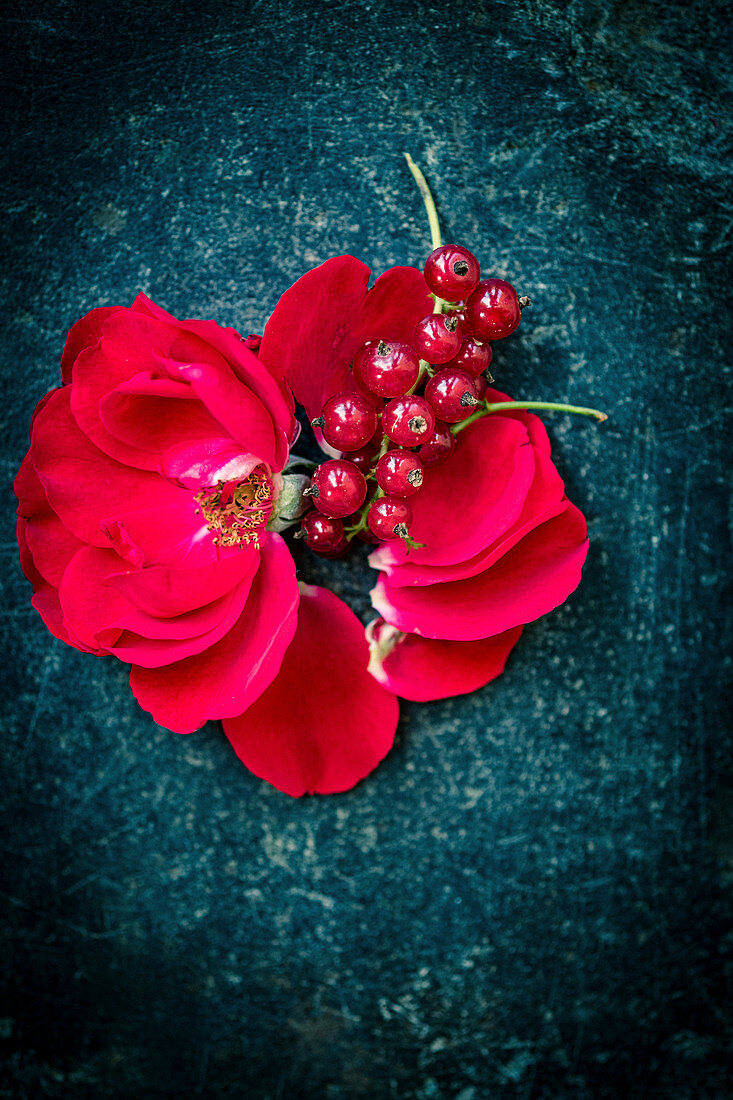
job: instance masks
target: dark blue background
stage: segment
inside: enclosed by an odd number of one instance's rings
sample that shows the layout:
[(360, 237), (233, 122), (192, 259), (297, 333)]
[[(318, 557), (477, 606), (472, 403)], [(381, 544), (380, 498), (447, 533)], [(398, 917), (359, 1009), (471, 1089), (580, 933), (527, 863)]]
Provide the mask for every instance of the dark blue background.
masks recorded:
[[(720, 1097), (726, 1091), (725, 977), (730, 974), (731, 746), (724, 726), (727, 630), (723, 610), (727, 507), (730, 297), (725, 263), (731, 225), (726, 118), (729, 9), (719, 2), (456, 2), (448, 4), (215, 2), (177, 6), (37, 1), (4, 9), (2, 270), (3, 611), (3, 936), (0, 967), (9, 998), (0, 1020), (5, 1096), (34, 1097), (487, 1098)], [(123, 665), (82, 655), (51, 638), (30, 606), (13, 539), (11, 488), (36, 400), (55, 382), (65, 333), (78, 316), (100, 303), (128, 304), (141, 289), (169, 310), (260, 332), (280, 293), (306, 269), (341, 251), (360, 256), (377, 272), (397, 263), (422, 263), (429, 249), (424, 210), (401, 156), (405, 148), (421, 163), (437, 196), (445, 236), (472, 247), (486, 272), (509, 277), (535, 302), (518, 335), (496, 347), (497, 382), (516, 396), (594, 403), (611, 413), (607, 425), (548, 416), (556, 463), (590, 524), (591, 550), (580, 588), (562, 609), (528, 628), (502, 679), (474, 695), (428, 705), (404, 705), (396, 747), (375, 775), (345, 796), (292, 801), (242, 770), (216, 723), (184, 740), (158, 727), (132, 700)], [(328, 583), (365, 615), (373, 576), (363, 556), (326, 564), (298, 550), (301, 577)]]

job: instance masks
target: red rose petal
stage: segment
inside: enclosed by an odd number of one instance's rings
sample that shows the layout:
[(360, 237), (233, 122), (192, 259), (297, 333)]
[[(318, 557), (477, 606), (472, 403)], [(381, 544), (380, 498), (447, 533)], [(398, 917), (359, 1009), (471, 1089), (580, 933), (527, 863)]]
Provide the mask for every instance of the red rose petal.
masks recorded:
[[(99, 644), (98, 635), (103, 628), (109, 626), (131, 609), (128, 601), (115, 589), (105, 585), (106, 578), (112, 573), (124, 569), (125, 564), (113, 550), (84, 546), (77, 553), (66, 568), (59, 590), (59, 596), (65, 624), (84, 644), (100, 653), (109, 652), (109, 646)], [(122, 631), (118, 628), (110, 635), (110, 640), (115, 640)]]
[(423, 487), (410, 501), (413, 514), (410, 532), (414, 540), (427, 545), (408, 550), (400, 539), (386, 543), (370, 556), (372, 567), (388, 569), (407, 561), (423, 565), (443, 565), (462, 562), (482, 550), (512, 526), (520, 514), (535, 476), (535, 451), (528, 443), (525, 427), (508, 418), (488, 417), (468, 427), (460, 436), (460, 442), (449, 459), (438, 467), (425, 469)]
[(52, 509), (72, 532), (85, 543), (103, 547), (109, 547), (109, 539), (100, 528), (99, 524), (121, 512), (151, 508), (180, 507), (187, 515), (191, 510), (191, 495), (185, 490), (177, 487), (156, 474), (120, 464), (96, 448), (81, 431), (70, 410), (69, 403), (73, 386), (55, 390), (36, 418), (33, 429), (32, 450), (35, 467)]
[[(514, 419), (524, 425), (527, 430), (531, 443), (546, 455), (549, 456), (551, 452), (550, 441), (544, 424), (538, 416), (526, 410), (519, 409), (515, 411), (511, 410), (500, 411), (491, 415)], [(502, 392), (492, 388), (487, 388), (484, 396), (489, 403), (498, 403), (515, 400)]]
[(227, 437), (175, 444), (162, 455), (160, 465), (161, 473), (166, 477), (176, 481), (183, 486), (194, 490), (212, 485), (219, 481), (244, 480), (260, 462), (259, 458), (243, 450), (242, 446)]
[(367, 673), (368, 648), (360, 622), (342, 601), (327, 589), (302, 586), (297, 632), (285, 655), (280, 672), (261, 697), (240, 716), (224, 721), (224, 730), (240, 759), (252, 772), (294, 798), (307, 793), (329, 794), (348, 790), (375, 768), (391, 748), (398, 718), (398, 701)]
[(118, 513), (101, 521), (101, 529), (110, 541), (105, 546), (111, 545), (121, 556), (135, 565), (171, 564), (173, 568), (196, 568), (219, 561), (221, 553), (213, 543), (213, 538), (206, 532), (205, 521), (195, 510), (198, 506), (191, 495), (184, 508), (178, 503), (170, 505)]
[(217, 643), (202, 653), (160, 668), (145, 668), (133, 665), (130, 675), (131, 688), (141, 706), (152, 713), (155, 721), (177, 732), (188, 733), (200, 727), (208, 718), (229, 718), (242, 713), (262, 692), (276, 676), (285, 652), (294, 634), (297, 620), (298, 591), (294, 562), (280, 536), (269, 534), (261, 551), (261, 562), (244, 610), (234, 627)]
[[(468, 578), (483, 572), (496, 562), (532, 530), (565, 510), (564, 484), (552, 462), (542, 451), (535, 450), (536, 467), (535, 477), (520, 514), (514, 524), (480, 552), (464, 561), (442, 566), (422, 565), (408, 559), (405, 563), (386, 569), (392, 586), (425, 585)], [(376, 554), (370, 557), (371, 563)]]
[(132, 307), (133, 311), (146, 312), (152, 316), (183, 329), (188, 329), (218, 351), (227, 361), (241, 381), (259, 398), (270, 413), (277, 427), (287, 441), (291, 439), (295, 429), (294, 406), (292, 395), (279, 377), (274, 377), (257, 363), (257, 354), (261, 340), (260, 336), (253, 336), (243, 339), (235, 329), (221, 326), (214, 321), (191, 320), (179, 321), (142, 294), (135, 299)]
[(123, 310), (112, 313), (104, 319), (100, 336), (96, 343), (89, 345), (77, 355), (73, 369), (73, 384), (71, 388), (71, 409), (74, 418), (83, 433), (93, 444), (107, 455), (123, 464), (143, 470), (156, 470), (158, 458), (146, 448), (135, 447), (118, 439), (107, 430), (100, 417), (100, 404), (106, 395), (140, 372), (141, 367), (151, 363), (151, 339), (161, 339), (159, 333), (149, 333), (147, 348), (138, 331), (130, 331), (130, 310)]
[(143, 373), (123, 383), (102, 398), (99, 405), (99, 414), (104, 427), (119, 440), (136, 448), (156, 455), (159, 463), (161, 455), (172, 446), (184, 441), (198, 441), (221, 437), (222, 426), (211, 416), (196, 396), (190, 386), (167, 379), (154, 379), (151, 375)]
[(369, 668), (373, 676), (394, 694), (410, 700), (424, 702), (472, 692), (499, 676), (503, 671), (509, 654), (523, 632), (520, 626), (489, 638), (475, 641), (453, 641), (426, 639), (413, 634), (402, 634), (381, 620), (367, 628), (367, 636), (370, 640), (372, 656)]
[(568, 501), (564, 511), (532, 532), (488, 570), (470, 579), (428, 586), (399, 588), (391, 585), (387, 577), (382, 576), (372, 594), (373, 607), (391, 624), (406, 633), (416, 633), (425, 637), (458, 640), (472, 640), (492, 636), (518, 625), (532, 621), (561, 604), (579, 583), (581, 568), (587, 553), (586, 523), (582, 514)]
[[(185, 660), (211, 650), (223, 638), (230, 633), (242, 616), (252, 585), (251, 578), (246, 578), (239, 585), (219, 599), (176, 618), (162, 620), (135, 609), (118, 617), (109, 629), (97, 632), (99, 640), (108, 647), (110, 653), (137, 667), (156, 669), (181, 663)], [(121, 634), (119, 627), (127, 627)]]
[(124, 308), (119, 306), (97, 308), (92, 310), (73, 325), (68, 334), (62, 355), (61, 364), (61, 372), (63, 381), (66, 385), (72, 381), (72, 370), (74, 363), (81, 352), (87, 348), (96, 344), (100, 338), (104, 322), (108, 317)]
[(65, 569), (74, 556), (83, 545), (61, 522), (55, 514), (49, 509), (46, 514), (27, 521), (26, 540), (28, 548), (39, 571), (46, 580), (56, 587), (60, 585)]
[(219, 599), (244, 581), (252, 579), (259, 565), (259, 552), (250, 544), (223, 551), (213, 561), (195, 568), (185, 568), (176, 564), (152, 566), (123, 574), (110, 575), (108, 582), (144, 613), (160, 618), (174, 618)]
[(83, 651), (89, 651), (89, 649), (72, 637), (65, 626), (56, 587), (47, 582), (35, 567), (32, 557), (27, 547), (25, 537), (27, 522), (23, 517), (19, 517), (16, 526), (16, 534), (19, 547), (21, 567), (25, 576), (32, 583), (34, 595), (31, 600), (32, 605), (40, 615), (48, 630), (55, 636), (67, 644)]
[(29, 451), (24, 459), (15, 481), (14, 488), (19, 501), (18, 515), (23, 518), (23, 547), (32, 558), (35, 572), (39, 573), (42, 580), (57, 588), (60, 583), (63, 573), (70, 560), (83, 544), (71, 532), (66, 529), (50, 507), (32, 461)]
[(369, 339), (399, 340), (410, 342), (414, 326), (433, 306), (422, 273), (413, 268), (401, 267), (385, 272), (368, 293), (366, 288), (370, 273), (369, 268), (352, 256), (334, 257), (300, 278), (280, 299), (266, 326), (259, 351), (259, 359), (271, 372), (284, 378), (311, 418), (319, 415), (327, 398), (340, 389), (349, 388), (349, 365), (357, 349)]
[(281, 432), (277, 434), (271, 415), (257, 396), (237, 379), (222, 358), (215, 366), (211, 363), (194, 359), (185, 361), (155, 353), (155, 359), (172, 377), (186, 381), (195, 395), (231, 438), (246, 446), (247, 450), (273, 469), (280, 470), (287, 460), (287, 442)]

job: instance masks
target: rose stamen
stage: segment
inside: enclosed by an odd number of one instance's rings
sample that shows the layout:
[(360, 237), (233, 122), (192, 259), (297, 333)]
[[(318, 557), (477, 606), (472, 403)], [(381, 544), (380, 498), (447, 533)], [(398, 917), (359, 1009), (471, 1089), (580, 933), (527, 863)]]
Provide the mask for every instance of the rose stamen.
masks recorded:
[(252, 544), (259, 550), (261, 543), (261, 535), (271, 515), (273, 504), (273, 491), (271, 482), (260, 469), (256, 469), (243, 481), (218, 481), (217, 485), (199, 491), (194, 498), (206, 522), (208, 530), (217, 532), (213, 540), (215, 546), (231, 547)]

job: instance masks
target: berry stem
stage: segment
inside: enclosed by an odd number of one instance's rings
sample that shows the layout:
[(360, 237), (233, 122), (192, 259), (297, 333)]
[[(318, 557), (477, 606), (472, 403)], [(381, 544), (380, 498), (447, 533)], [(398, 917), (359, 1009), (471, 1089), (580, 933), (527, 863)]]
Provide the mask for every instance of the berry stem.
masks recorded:
[(367, 528), (367, 514), (368, 508), (365, 508), (361, 514), (358, 522), (354, 525), (350, 527), (345, 527), (343, 533), (346, 538), (350, 540), (354, 538), (358, 533)]
[[(439, 220), (434, 200), (428, 184), (421, 170), (413, 160), (409, 153), (405, 152), (404, 155), (424, 202), (428, 217), (431, 235), (432, 246), (433, 250), (439, 248), (442, 243)], [(433, 313), (441, 314), (446, 304), (440, 297), (433, 295), (434, 301)], [(413, 388), (410, 392), (415, 392)]]
[(526, 402), (516, 401), (508, 402), (486, 403), (464, 420), (450, 426), (451, 433), (456, 434), (475, 421), (493, 412), (508, 411), (520, 409), (535, 409), (573, 413), (593, 417), (601, 422), (609, 418), (606, 413), (592, 408), (577, 406), (561, 403), (530, 401)]
[(429, 222), (433, 250), (440, 247), (442, 243), (438, 216), (433, 197), (426, 180), (421, 170), (413, 160), (409, 153), (405, 152), (404, 154), (409, 168), (417, 185), (424, 202)]
[(406, 396), (414, 395), (421, 386), (426, 374), (432, 376), (433, 372), (428, 362), (422, 359), (419, 361), (420, 365), (419, 375), (414, 384), (407, 392)]

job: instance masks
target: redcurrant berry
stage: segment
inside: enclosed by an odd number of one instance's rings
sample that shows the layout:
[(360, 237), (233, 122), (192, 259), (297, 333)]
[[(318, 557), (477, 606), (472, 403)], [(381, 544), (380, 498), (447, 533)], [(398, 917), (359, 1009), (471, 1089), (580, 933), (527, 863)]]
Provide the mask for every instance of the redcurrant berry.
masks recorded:
[(323, 462), (313, 473), (310, 488), (306, 490), (304, 495), (311, 495), (318, 511), (331, 518), (342, 518), (358, 510), (366, 498), (367, 485), (363, 473), (351, 462), (344, 459), (336, 459)]
[(521, 307), (516, 291), (508, 282), (500, 279), (487, 279), (480, 282), (470, 297), (466, 305), (466, 323), (472, 335), (479, 339), (494, 340), (503, 338), (511, 334), (518, 327), (521, 317)]
[(477, 341), (473, 336), (464, 336), (458, 354), (446, 364), (446, 368), (457, 368), (465, 371), (475, 377), (487, 370), (492, 360), (492, 349), (490, 343)]
[(437, 417), (448, 423), (456, 423), (466, 418), (479, 403), (474, 379), (466, 371), (451, 369), (443, 369), (435, 374), (428, 382), (425, 389), (425, 397), (431, 405)]
[(493, 377), (482, 374), (475, 378), (474, 379), (474, 383), (476, 387), (477, 396), (480, 402), (485, 399), (488, 387), (490, 381), (493, 382)]
[(305, 535), (306, 546), (319, 553), (330, 552), (337, 548), (343, 539), (343, 524), (341, 519), (330, 517), (314, 510), (307, 513), (302, 522), (301, 528)]
[(420, 357), (431, 363), (441, 364), (453, 358), (459, 351), (462, 339), (458, 320), (455, 316), (433, 313), (418, 322), (413, 331), (413, 343)]
[(432, 252), (425, 265), (424, 273), (429, 289), (437, 296), (449, 302), (465, 301), (475, 288), (480, 278), (480, 266), (474, 255), (467, 249), (459, 245), (448, 244), (439, 247)]
[(358, 387), (355, 392), (356, 392), (368, 402), (374, 408), (377, 413), (380, 413), (383, 407), (384, 403), (383, 399), (376, 394), (368, 390)]
[(416, 446), (431, 436), (434, 426), (434, 414), (431, 406), (424, 398), (417, 396), (407, 396), (394, 399), (385, 406), (382, 418), (383, 431), (391, 441), (399, 445), (409, 447)]
[(391, 540), (399, 537), (406, 538), (409, 532), (409, 525), (412, 520), (412, 512), (409, 504), (406, 500), (390, 496), (383, 496), (373, 501), (368, 511), (367, 520), (369, 528), (376, 537), (381, 540)]
[[(371, 442), (357, 451), (349, 452), (349, 460), (365, 475), (369, 472), (379, 451), (379, 443)], [(380, 430), (380, 441), (381, 439), (381, 428)]]
[(388, 494), (398, 497), (409, 497), (418, 491), (422, 485), (423, 481), (422, 465), (417, 455), (409, 451), (401, 450), (389, 450), (379, 460), (375, 469), (376, 483)]
[(320, 551), (321, 556), (331, 559), (342, 557), (350, 548), (350, 541), (345, 537), (343, 537), (338, 544), (328, 551)]
[(455, 445), (455, 437), (446, 424), (436, 420), (434, 431), (430, 438), (420, 447), (419, 456), (424, 468), (440, 465), (451, 455)]
[(378, 418), (377, 411), (367, 399), (357, 392), (341, 392), (331, 397), (324, 406), (321, 416), (314, 419), (312, 425), (321, 427), (326, 442), (334, 448), (347, 452), (359, 449), (369, 442), (378, 427)]
[(419, 362), (414, 350), (407, 344), (397, 341), (387, 342), (381, 340), (377, 343), (369, 342), (358, 352), (354, 360), (353, 369), (354, 376), (358, 384), (365, 389), (384, 397), (390, 398), (402, 395), (414, 385), (419, 373)]

